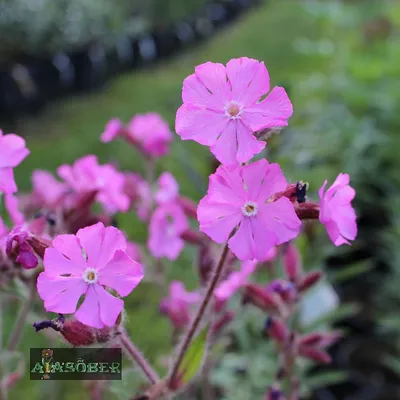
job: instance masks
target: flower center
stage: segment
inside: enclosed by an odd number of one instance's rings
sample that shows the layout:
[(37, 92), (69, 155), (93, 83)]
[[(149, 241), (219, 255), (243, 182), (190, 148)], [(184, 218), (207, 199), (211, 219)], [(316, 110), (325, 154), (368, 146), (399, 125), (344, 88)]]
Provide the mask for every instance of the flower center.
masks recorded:
[(96, 269), (92, 268), (88, 268), (84, 271), (83, 275), (83, 279), (86, 283), (91, 284), (96, 283), (98, 279), (98, 273)]
[(240, 118), (242, 111), (242, 106), (235, 102), (236, 101), (232, 101), (225, 106), (225, 112), (227, 116), (231, 119), (235, 119)]
[(244, 216), (251, 217), (256, 215), (258, 211), (258, 206), (255, 202), (251, 201), (247, 201), (242, 207), (242, 212)]

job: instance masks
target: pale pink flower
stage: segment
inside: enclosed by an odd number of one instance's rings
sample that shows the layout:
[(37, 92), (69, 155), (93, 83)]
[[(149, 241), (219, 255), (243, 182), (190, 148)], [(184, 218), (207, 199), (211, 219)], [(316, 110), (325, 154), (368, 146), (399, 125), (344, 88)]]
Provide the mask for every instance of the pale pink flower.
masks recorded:
[(177, 200), (179, 195), (179, 186), (176, 180), (172, 174), (168, 172), (164, 172), (159, 178), (157, 182), (159, 188), (155, 195), (155, 199), (159, 205), (160, 204), (170, 202)]
[(357, 235), (356, 215), (351, 203), (355, 196), (355, 190), (349, 185), (350, 179), (348, 174), (340, 173), (330, 188), (324, 193), (327, 182), (325, 179), (323, 186), (319, 189), (320, 205), (320, 214), (319, 219), (325, 226), (329, 236), (333, 243), (337, 246), (344, 244), (350, 244), (348, 240), (354, 240)]
[(142, 151), (148, 155), (154, 157), (160, 157), (166, 155), (169, 150), (169, 145), (173, 138), (169, 127), (166, 121), (157, 113), (148, 113), (146, 114), (139, 114), (133, 117), (126, 127), (126, 133), (128, 140), (135, 144), (137, 144)]
[(0, 192), (7, 193), (14, 193), (17, 191), (17, 187), (14, 178), (13, 168), (17, 166), (29, 155), (30, 151), (26, 148), (24, 139), (14, 134), (3, 135), (3, 133), (0, 129)]
[(169, 317), (175, 328), (180, 329), (185, 327), (190, 322), (190, 308), (191, 306), (200, 302), (201, 298), (200, 294), (196, 292), (187, 292), (183, 283), (179, 281), (172, 281), (169, 288), (169, 296), (162, 300), (160, 306), (160, 312)]
[(124, 212), (129, 209), (130, 202), (129, 197), (124, 193), (125, 180), (124, 175), (116, 170), (111, 164), (99, 165), (96, 155), (88, 155), (78, 160), (71, 166), (65, 164), (59, 167), (57, 171), (59, 176), (64, 179), (69, 186), (76, 194), (80, 195), (92, 192), (97, 192), (96, 198), (109, 213), (114, 213), (119, 211)]
[(12, 221), (14, 225), (18, 225), (23, 224), (25, 220), (24, 216), (20, 210), (19, 209), (19, 201), (17, 197), (13, 194), (9, 193), (4, 195), (4, 198), (5, 206)]
[(127, 244), (126, 253), (131, 259), (140, 263), (141, 263), (142, 259), (142, 254), (139, 246), (137, 243), (129, 241), (127, 241)]
[(6, 245), (8, 233), (8, 230), (1, 217), (0, 218), (0, 263), (4, 257), (5, 259), (6, 253)]
[[(200, 225), (200, 230), (205, 233), (213, 240), (218, 243), (223, 243), (227, 241), (232, 252), (241, 260), (256, 260), (261, 261), (266, 259), (270, 250), (275, 246), (291, 240), (299, 234), (301, 223), (295, 212), (293, 205), (287, 198), (282, 197), (274, 202), (274, 194), (283, 191), (288, 185), (278, 164), (270, 164), (263, 159), (248, 165), (231, 168), (221, 165), (214, 174), (210, 176), (208, 193), (200, 202), (198, 208), (198, 218)], [(237, 231), (229, 238), (230, 234), (238, 227)]]
[(215, 296), (217, 300), (221, 303), (223, 303), (230, 299), (236, 291), (237, 291), (248, 283), (250, 277), (256, 269), (258, 263), (254, 261), (246, 261), (242, 263), (241, 270), (233, 272), (227, 277), (227, 279), (220, 283), (215, 292)]
[(147, 221), (148, 218), (153, 205), (152, 192), (150, 185), (140, 175), (135, 173), (128, 172), (124, 174), (125, 183), (124, 181), (124, 193), (129, 197), (132, 207), (136, 210), (138, 217), (141, 221)]
[(47, 171), (43, 170), (35, 170), (32, 175), (33, 196), (33, 201), (41, 206), (47, 208), (52, 209), (59, 205), (63, 198), (68, 192), (68, 188), (67, 184), (61, 182), (56, 179), (53, 174)]
[(123, 134), (124, 130), (124, 126), (121, 120), (117, 118), (112, 118), (107, 124), (104, 131), (101, 136), (100, 140), (105, 143), (106, 143), (110, 142), (114, 140), (119, 136)]
[[(122, 297), (128, 296), (144, 277), (141, 265), (126, 255), (126, 240), (123, 234), (117, 229), (113, 227), (106, 227), (101, 223), (96, 224), (79, 230), (76, 235), (66, 234), (57, 236), (53, 241), (53, 247), (46, 249), (44, 260), (44, 271), (39, 276), (37, 282), (37, 289), (47, 311), (64, 314), (75, 314), (76, 319), (84, 324), (97, 328), (114, 325), (123, 308), (123, 300), (112, 295), (108, 290), (112, 289)], [(82, 295), (86, 295), (82, 305), (77, 309), (78, 301)]]
[(152, 255), (157, 258), (165, 257), (171, 260), (177, 259), (184, 247), (184, 242), (180, 235), (189, 228), (189, 224), (187, 218), (182, 209), (177, 203), (166, 203), (159, 206), (154, 212), (150, 220), (149, 233), (148, 247)]
[(16, 227), (9, 232), (6, 243), (6, 251), (8, 256), (12, 257), (15, 252), (16, 256), (15, 261), (20, 264), (26, 269), (30, 269), (35, 268), (38, 264), (38, 259), (32, 246), (32, 241), (34, 234), (30, 231), (26, 225), (22, 225)]
[(183, 104), (179, 109), (176, 116), (176, 131), (183, 140), (193, 140), (210, 147), (211, 151), (223, 165), (233, 165), (246, 162), (265, 147), (265, 142), (258, 141), (252, 133), (268, 128), (286, 126), (288, 118), (292, 115), (293, 111), (292, 105), (284, 89), (280, 87), (274, 87), (265, 99), (260, 99), (270, 91), (269, 74), (263, 62), (244, 57), (230, 60), (226, 66), (218, 63), (207, 62), (195, 68), (195, 73), (184, 79), (182, 96)]

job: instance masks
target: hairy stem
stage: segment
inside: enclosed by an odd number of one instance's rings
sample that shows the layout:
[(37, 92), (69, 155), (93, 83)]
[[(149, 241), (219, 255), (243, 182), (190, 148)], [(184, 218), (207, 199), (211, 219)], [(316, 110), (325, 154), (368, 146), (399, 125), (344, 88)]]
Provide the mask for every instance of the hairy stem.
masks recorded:
[(34, 299), (36, 295), (36, 275), (30, 283), (29, 294), (22, 306), (12, 331), (9, 337), (9, 340), (7, 346), (7, 351), (13, 351), (16, 349), (21, 337), (24, 326), (31, 307)]
[(172, 365), (168, 380), (171, 383), (174, 379), (177, 373), (182, 362), (186, 352), (190, 345), (197, 330), (209, 304), (213, 298), (213, 294), (216, 287), (222, 275), (224, 265), (229, 251), (228, 244), (226, 243), (223, 249), (220, 259), (212, 277), (207, 287), (206, 292), (203, 299), (201, 304), (188, 329), (183, 339), (179, 350), (178, 355), (173, 365)]
[(124, 348), (134, 361), (135, 361), (149, 381), (153, 384), (157, 383), (160, 379), (157, 373), (153, 369), (141, 353), (136, 347), (131, 340), (125, 331), (122, 331), (119, 337), (120, 341)]

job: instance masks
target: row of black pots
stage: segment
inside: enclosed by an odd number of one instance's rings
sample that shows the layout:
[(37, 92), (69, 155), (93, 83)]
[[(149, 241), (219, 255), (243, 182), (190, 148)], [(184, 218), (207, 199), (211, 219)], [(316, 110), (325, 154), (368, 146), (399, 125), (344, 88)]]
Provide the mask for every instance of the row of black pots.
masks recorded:
[(84, 48), (69, 52), (61, 51), (55, 55), (38, 57), (26, 56), (21, 56), (19, 61), (8, 65), (0, 66), (0, 119), (14, 119), (22, 114), (38, 112), (51, 100), (73, 93), (81, 93), (100, 88), (111, 77), (124, 71), (150, 65), (159, 60), (164, 59), (207, 38), (220, 28), (233, 21), (244, 11), (257, 4), (260, 0), (239, 0), (219, 1), (215, 0), (206, 4), (203, 11), (193, 18), (188, 20), (177, 22), (166, 28), (153, 30), (138, 37), (133, 38), (126, 36), (118, 38), (112, 47), (107, 49), (99, 43), (93, 43)]

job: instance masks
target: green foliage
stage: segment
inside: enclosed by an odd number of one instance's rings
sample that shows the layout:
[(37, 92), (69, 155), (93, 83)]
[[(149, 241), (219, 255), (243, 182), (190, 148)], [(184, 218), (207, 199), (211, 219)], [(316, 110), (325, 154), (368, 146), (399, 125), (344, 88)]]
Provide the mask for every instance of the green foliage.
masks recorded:
[[(234, 57), (246, 56), (264, 60), (269, 70), (273, 84), (287, 87), (296, 110), (289, 127), (268, 144), (268, 157), (282, 164), (290, 180), (304, 179), (311, 183), (309, 198), (317, 198), (316, 192), (326, 177), (332, 182), (338, 172), (349, 172), (357, 192), (357, 210), (372, 216), (377, 207), (390, 215), (392, 223), (377, 231), (374, 225), (364, 228), (360, 240), (354, 243), (352, 250), (366, 244), (374, 249), (373, 262), (383, 259), (395, 267), (399, 265), (400, 209), (399, 177), (397, 165), (400, 119), (397, 109), (400, 99), (399, 75), (400, 53), (393, 34), (371, 43), (365, 40), (364, 23), (374, 16), (384, 14), (398, 31), (400, 20), (400, 7), (393, 2), (371, 2), (369, 7), (359, 3), (344, 5), (340, 2), (311, 1), (306, 8), (296, 1), (270, 1), (196, 51), (187, 53), (157, 68), (121, 77), (112, 82), (104, 92), (55, 105), (39, 118), (20, 121), (13, 131), (26, 136), (31, 154), (16, 171), (17, 183), (25, 190), (30, 187), (29, 177), (33, 169), (42, 168), (54, 171), (61, 163), (70, 163), (88, 153), (98, 154), (101, 162), (117, 160), (121, 168), (143, 172), (144, 165), (138, 156), (121, 143), (101, 144), (98, 137), (110, 117), (119, 117), (126, 121), (136, 112), (159, 111), (173, 127), (175, 113), (181, 102), (181, 87), (183, 79), (193, 71), (194, 66), (208, 60), (224, 62)], [(257, 311), (245, 308), (229, 329), (230, 343), (216, 343), (212, 353), (218, 366), (211, 378), (223, 391), (226, 399), (262, 398), (276, 371), (276, 358), (272, 344), (261, 337), (260, 322), (264, 316)], [(158, 315), (158, 303), (165, 293), (145, 282), (129, 298), (127, 304), (127, 326), (135, 342), (162, 373), (167, 368), (161, 359), (171, 352), (171, 332), (168, 322)], [(173, 143), (171, 154), (159, 163), (158, 171), (167, 170), (175, 174), (180, 183), (182, 193), (198, 201), (205, 193), (211, 160), (208, 150), (198, 144), (177, 140)], [(10, 398), (45, 398), (49, 400), (84, 398), (79, 386), (47, 382), (35, 385), (25, 377), (10, 393)], [(334, 249), (321, 226), (313, 237), (299, 237), (305, 270), (320, 267), (329, 254), (346, 254), (348, 248)], [(368, 296), (381, 301), (379, 312), (385, 312), (386, 329), (394, 331), (392, 321), (398, 319), (400, 273), (391, 273), (384, 289)], [(196, 286), (192, 250), (186, 250), (179, 260), (165, 265), (168, 277), (182, 279), (190, 289)], [(141, 382), (134, 369), (127, 368), (127, 378), (120, 385), (111, 385), (114, 396), (126, 400)], [(146, 245), (146, 228), (133, 216), (119, 218), (120, 227), (130, 233), (130, 238)], [(342, 374), (320, 376), (308, 375), (309, 365), (304, 365), (304, 393), (315, 387), (343, 378)], [(331, 275), (336, 280), (345, 280), (372, 267), (369, 262), (351, 265)], [(29, 347), (48, 345), (48, 340), (41, 335), (34, 335), (31, 326), (26, 326), (22, 351), (27, 354)], [(327, 328), (337, 316), (351, 315), (358, 310), (355, 305), (345, 305), (315, 324)], [(4, 316), (4, 326), (11, 326), (19, 303), (7, 298), (7, 312)], [(36, 320), (43, 316), (43, 308), (37, 308)], [(222, 358), (218, 346), (228, 352)]]
[(188, 384), (198, 373), (202, 365), (205, 355), (207, 348), (207, 341), (209, 330), (209, 325), (208, 327), (203, 328), (195, 338), (192, 343), (189, 347), (183, 359), (180, 367), (177, 374), (182, 385)]

